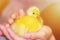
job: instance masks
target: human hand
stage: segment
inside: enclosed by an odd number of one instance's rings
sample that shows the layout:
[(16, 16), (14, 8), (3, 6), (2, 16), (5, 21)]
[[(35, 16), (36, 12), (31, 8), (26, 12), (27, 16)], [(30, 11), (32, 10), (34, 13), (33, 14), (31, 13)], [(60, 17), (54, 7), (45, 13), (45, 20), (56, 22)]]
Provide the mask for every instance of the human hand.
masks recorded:
[[(4, 33), (4, 35), (8, 38), (8, 40), (26, 40), (25, 38), (22, 37), (21, 38), (17, 36), (10, 28), (10, 25), (14, 22), (15, 18), (19, 15), (20, 17), (23, 16), (24, 14), (23, 14), (24, 13), (23, 10), (20, 10), (20, 14), (12, 14), (12, 16), (9, 18), (9, 20), (5, 23), (5, 25), (2, 25), (0, 24), (0, 28), (2, 32)], [(22, 13), (22, 14), (21, 13)], [(23, 15), (22, 15), (23, 14)]]
[(29, 39), (30, 40), (56, 40), (53, 34), (51, 29), (49, 29), (51, 28), (47, 26), (43, 26), (40, 30), (34, 33), (29, 33), (25, 34), (25, 38)]
[[(5, 27), (1, 25), (0, 26), (2, 26), (1, 29), (9, 40), (55, 40), (54, 35), (53, 37), (52, 31), (49, 27), (45, 26), (43, 26), (38, 32), (30, 33), (26, 33), (28, 34), (24, 35), (24, 38), (21, 38), (19, 37), (9, 28), (12, 23), (13, 23), (16, 18), (16, 17), (20, 16), (20, 17), (25, 15), (26, 14), (22, 11), (24, 10), (20, 10), (19, 15), (16, 16), (16, 14), (14, 14), (9, 18), (8, 22), (5, 26)], [(4, 30), (3, 31), (3, 29), (4, 29)]]

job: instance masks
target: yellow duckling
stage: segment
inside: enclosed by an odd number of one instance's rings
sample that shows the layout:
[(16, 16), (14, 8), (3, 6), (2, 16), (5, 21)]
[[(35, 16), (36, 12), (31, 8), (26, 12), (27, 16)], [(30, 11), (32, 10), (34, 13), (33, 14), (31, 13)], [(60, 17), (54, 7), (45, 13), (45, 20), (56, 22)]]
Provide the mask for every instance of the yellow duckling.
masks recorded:
[(39, 14), (40, 16), (40, 12), (38, 8), (36, 7), (30, 7), (27, 11), (27, 15), (20, 17), (22, 18), (17, 18), (13, 24), (11, 25), (11, 29), (19, 36), (21, 37), (22, 36), (26, 33), (31, 32), (35, 32), (39, 30), (41, 28), (43, 23), (42, 24), (42, 19), (39, 20), (37, 17)]

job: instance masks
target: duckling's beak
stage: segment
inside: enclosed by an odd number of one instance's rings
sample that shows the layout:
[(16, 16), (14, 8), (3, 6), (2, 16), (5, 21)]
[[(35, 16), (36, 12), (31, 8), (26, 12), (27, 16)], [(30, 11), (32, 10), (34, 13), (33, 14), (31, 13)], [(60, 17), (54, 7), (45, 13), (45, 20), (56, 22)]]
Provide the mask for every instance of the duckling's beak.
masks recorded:
[(38, 15), (37, 17), (39, 20), (40, 16), (40, 15)]

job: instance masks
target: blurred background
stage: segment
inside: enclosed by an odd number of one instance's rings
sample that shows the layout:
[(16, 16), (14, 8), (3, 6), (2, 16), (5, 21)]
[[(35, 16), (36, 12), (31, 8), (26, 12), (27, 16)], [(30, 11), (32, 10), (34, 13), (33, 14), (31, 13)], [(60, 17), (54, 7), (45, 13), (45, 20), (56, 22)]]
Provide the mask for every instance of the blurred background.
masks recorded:
[(24, 8), (23, 9), (26, 13), (27, 8), (29, 8), (31, 6), (36, 6), (40, 9), (41, 13), (41, 17), (43, 18), (44, 22), (44, 24), (50, 26), (53, 31), (54, 34), (56, 38), (56, 40), (60, 40), (60, 0), (0, 0), (0, 23), (4, 23), (6, 21), (4, 20), (8, 20), (7, 19), (11, 14), (19, 11), (19, 9), (20, 9)]

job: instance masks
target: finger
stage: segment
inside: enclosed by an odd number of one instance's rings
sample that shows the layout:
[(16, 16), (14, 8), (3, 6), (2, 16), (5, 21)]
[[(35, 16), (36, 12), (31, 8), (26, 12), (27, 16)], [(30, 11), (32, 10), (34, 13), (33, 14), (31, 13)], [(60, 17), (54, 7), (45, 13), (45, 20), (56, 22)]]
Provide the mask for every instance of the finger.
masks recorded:
[(10, 18), (15, 19), (18, 15), (17, 11), (16, 13), (11, 14)]
[(17, 13), (11, 14), (10, 18), (8, 19), (8, 23), (11, 24), (12, 24), (17, 17), (20, 17), (25, 15), (24, 11), (21, 9), (20, 9), (19, 13)]
[(3, 35), (2, 31), (0, 29), (0, 36)]
[(9, 18), (7, 22), (7, 24), (12, 24), (14, 21), (14, 19), (10, 18)]
[(8, 19), (7, 23), (12, 24), (17, 17), (17, 13), (13, 13), (15, 14), (11, 14), (10, 18)]
[(9, 36), (14, 39), (19, 37), (16, 35), (15, 34), (10, 28), (10, 26), (11, 25), (7, 24), (5, 26), (7, 32), (5, 33), (9, 35), (7, 36)]
[(27, 33), (25, 36), (26, 38), (31, 38), (34, 39), (38, 38), (42, 40), (47, 39), (52, 33), (51, 29), (49, 27), (45, 26), (43, 26), (40, 30), (39, 32), (31, 33), (29, 34), (28, 32), (29, 36), (30, 37), (28, 37)]
[(46, 39), (52, 35), (52, 31), (50, 27), (46, 26), (43, 26), (40, 30), (40, 31), (36, 33), (36, 38), (45, 39)]
[(7, 31), (12, 38), (14, 39), (18, 38), (19, 40), (19, 38), (8, 26)]
[(26, 39), (29, 40), (36, 40), (34, 39)]
[(22, 38), (16, 38), (13, 40), (26, 40), (28, 39)]
[(18, 40), (26, 40), (28, 39), (21, 38)]
[(11, 18), (15, 19), (15, 18), (20, 16), (20, 17), (25, 15), (24, 11), (22, 10), (24, 9), (20, 9), (19, 12), (12, 14), (11, 13)]
[(52, 36), (48, 39), (51, 40), (56, 40), (54, 36), (55, 35), (50, 35)]
[(8, 33), (6, 29), (3, 25), (0, 24), (0, 28), (4, 35), (10, 40), (12, 40)]
[(20, 17), (25, 15), (24, 11), (22, 10), (24, 9), (20, 9), (19, 11), (19, 15)]
[(41, 39), (37, 39), (35, 40), (39, 40)]

